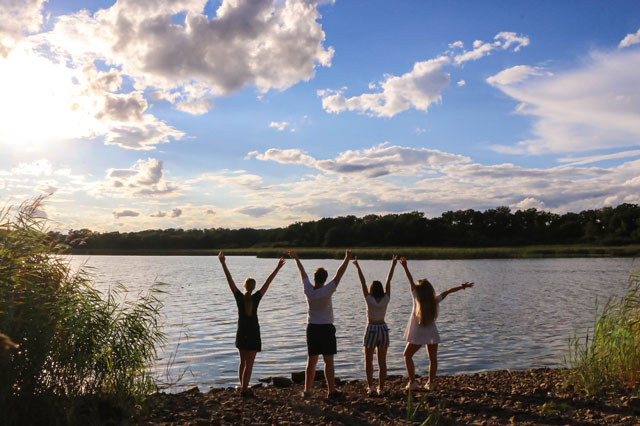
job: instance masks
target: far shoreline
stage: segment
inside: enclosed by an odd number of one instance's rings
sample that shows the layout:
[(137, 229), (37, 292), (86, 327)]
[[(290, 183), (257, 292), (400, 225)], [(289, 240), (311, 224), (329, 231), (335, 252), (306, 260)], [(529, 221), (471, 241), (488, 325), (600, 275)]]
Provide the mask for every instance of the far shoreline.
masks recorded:
[[(640, 257), (640, 245), (609, 246), (597, 245), (536, 245), (532, 246), (498, 247), (349, 247), (358, 255), (359, 259), (372, 260), (387, 260), (394, 254), (400, 254), (412, 259), (421, 260), (453, 260), (476, 259), (529, 259), (552, 258), (599, 258), (622, 257)], [(339, 259), (343, 257), (345, 248), (314, 248), (271, 247), (267, 248), (231, 248), (209, 249), (132, 249), (128, 250), (116, 249), (69, 249), (63, 253), (70, 255), (111, 256), (216, 256), (221, 249), (229, 256), (254, 256), (260, 258), (277, 258), (283, 255), (287, 250), (296, 250), (301, 258), (314, 259)]]

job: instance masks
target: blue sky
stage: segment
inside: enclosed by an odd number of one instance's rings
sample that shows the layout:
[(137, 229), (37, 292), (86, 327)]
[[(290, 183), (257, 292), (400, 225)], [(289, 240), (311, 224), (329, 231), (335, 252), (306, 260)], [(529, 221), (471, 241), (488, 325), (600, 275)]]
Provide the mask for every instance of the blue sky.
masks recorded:
[(51, 192), (43, 212), (61, 229), (88, 227), (99, 231), (178, 227), (270, 227), (335, 215), (424, 211), (431, 217), (447, 210), (508, 206), (514, 209), (535, 208), (561, 212), (640, 202), (640, 4), (636, 1), (478, 2), (464, 1), (263, 1), (145, 0), (80, 2), (0, 0), (0, 117), (0, 200), (6, 205)]

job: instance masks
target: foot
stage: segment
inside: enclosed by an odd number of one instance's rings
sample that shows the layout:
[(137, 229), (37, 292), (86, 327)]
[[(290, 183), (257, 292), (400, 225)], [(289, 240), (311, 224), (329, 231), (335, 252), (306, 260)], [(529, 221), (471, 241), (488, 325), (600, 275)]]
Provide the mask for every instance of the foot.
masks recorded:
[(375, 389), (374, 386), (368, 386), (367, 393), (368, 396), (370, 396), (374, 394), (375, 393)]
[(384, 396), (386, 392), (382, 389), (378, 388), (377, 391), (376, 390), (378, 396)]
[(327, 399), (332, 400), (340, 400), (344, 398), (344, 394), (342, 392), (338, 391), (334, 391), (334, 392), (327, 394)]
[(409, 390), (413, 391), (418, 390), (419, 388), (419, 386), (417, 382), (415, 381), (408, 383), (405, 388), (408, 392)]
[(435, 383), (429, 382), (427, 382), (424, 387), (424, 389), (428, 391), (432, 391), (436, 389)]
[(255, 399), (256, 397), (252, 390), (250, 389), (246, 389), (248, 390), (241, 391), (240, 395), (244, 398)]
[(309, 399), (311, 396), (311, 392), (303, 391), (302, 391), (300, 396), (301, 396), (302, 399)]

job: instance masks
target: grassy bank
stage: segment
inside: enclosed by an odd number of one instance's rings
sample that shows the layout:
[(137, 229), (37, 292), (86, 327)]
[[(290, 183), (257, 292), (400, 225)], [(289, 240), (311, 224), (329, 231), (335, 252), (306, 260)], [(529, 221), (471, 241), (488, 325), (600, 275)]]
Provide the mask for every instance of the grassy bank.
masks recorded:
[[(360, 259), (388, 259), (393, 254), (400, 254), (412, 259), (511, 259), (534, 258), (565, 258), (588, 257), (635, 257), (640, 256), (640, 245), (614, 246), (568, 245), (546, 245), (542, 246), (504, 247), (476, 247), (472, 248), (462, 247), (352, 247)], [(89, 255), (139, 255), (214, 256), (221, 249), (197, 250), (163, 249), (154, 250), (150, 249), (119, 250), (103, 249), (93, 249), (89, 250), (73, 249), (68, 254)], [(246, 248), (234, 249), (224, 248), (225, 253), (229, 255), (248, 256), (256, 256), (262, 258), (278, 258), (284, 252), (293, 248)], [(344, 254), (344, 248), (295, 248), (301, 258), (340, 259)]]

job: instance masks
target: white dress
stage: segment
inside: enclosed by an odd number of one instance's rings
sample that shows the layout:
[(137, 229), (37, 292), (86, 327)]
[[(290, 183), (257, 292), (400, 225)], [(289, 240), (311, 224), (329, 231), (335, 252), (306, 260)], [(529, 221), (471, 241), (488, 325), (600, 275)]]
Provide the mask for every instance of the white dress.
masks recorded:
[[(435, 344), (440, 343), (440, 337), (435, 321), (426, 327), (421, 326), (416, 315), (416, 309), (418, 301), (416, 300), (417, 296), (415, 291), (412, 292), (413, 300), (413, 308), (404, 334), (404, 338), (407, 342), (418, 345)], [(436, 299), (438, 304), (442, 299), (442, 295), (438, 295)]]

